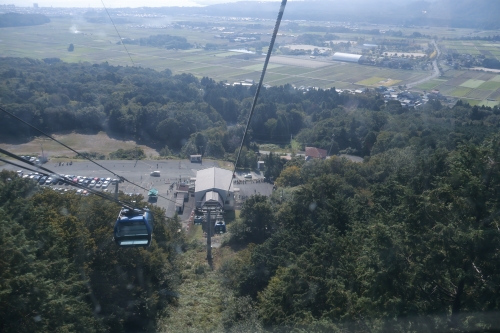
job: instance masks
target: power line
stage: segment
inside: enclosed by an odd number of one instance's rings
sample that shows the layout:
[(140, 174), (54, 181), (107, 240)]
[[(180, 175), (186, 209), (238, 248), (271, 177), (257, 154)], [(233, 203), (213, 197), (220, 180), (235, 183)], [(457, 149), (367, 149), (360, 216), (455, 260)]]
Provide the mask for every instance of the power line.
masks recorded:
[(1, 107), (0, 106), (0, 111), (1, 111), (16, 119), (21, 122), (40, 133), (61, 145), (70, 150), (76, 154), (100, 167), (109, 172), (115, 176), (121, 178), (119, 179), (123, 179), (123, 177), (110, 170), (84, 155), (56, 139), (34, 126), (28, 123), (27, 122), (8, 111)]
[[(237, 164), (239, 160), (243, 146), (250, 124), (251, 120), (262, 85), (265, 74), (270, 58), (276, 38), (284, 11), (287, 1), (288, 0), (282, 0), (280, 8), (274, 29), (264, 64), (263, 68), (254, 98), (243, 136), (239, 149), (237, 157), (234, 165), (233, 174), (233, 179), (235, 174)], [(232, 185), (232, 179), (231, 182)]]
[(103, 1), (104, 0), (101, 0), (101, 1), (106, 12), (119, 37), (120, 39), (120, 41), (128, 55), (134, 67), (135, 65), (135, 64), (131, 57), (131, 56), (128, 50), (123, 42), (123, 40), (120, 35), (117, 28), (112, 19)]
[[(82, 154), (70, 147), (56, 139), (34, 126), (1, 107), (0, 106), (0, 111), (5, 113), (16, 119), (45, 136), (56, 142), (80, 156), (85, 159), (91, 162), (105, 170), (109, 172), (120, 179), (120, 180), (128, 183), (146, 191), (150, 191), (142, 186), (136, 184), (122, 176), (121, 176), (109, 169), (105, 167), (86, 156)], [(158, 194), (158, 197), (162, 198), (168, 201), (175, 203), (175, 201), (163, 196)]]
[[(39, 170), (34, 170), (20, 165), (4, 159), (0, 158), (0, 161), (28, 170), (34, 172), (40, 172), (43, 175), (49, 176), (58, 174), (46, 168), (39, 166), (37, 166), (31, 162), (25, 160), (19, 156), (18, 156), (0, 148), (0, 152), (6, 155), (19, 160), (27, 164), (37, 167)], [(57, 176), (62, 182), (79, 188), (84, 189), (91, 193), (95, 194), (103, 198), (111, 201), (125, 207), (133, 209), (137, 209), (142, 210), (142, 209), (135, 207), (132, 203), (124, 202), (120, 200), (115, 199), (110, 196), (106, 195), (105, 194), (91, 189), (77, 183), (72, 182), (62, 177)], [(39, 171), (41, 170), (47, 172), (45, 173)]]

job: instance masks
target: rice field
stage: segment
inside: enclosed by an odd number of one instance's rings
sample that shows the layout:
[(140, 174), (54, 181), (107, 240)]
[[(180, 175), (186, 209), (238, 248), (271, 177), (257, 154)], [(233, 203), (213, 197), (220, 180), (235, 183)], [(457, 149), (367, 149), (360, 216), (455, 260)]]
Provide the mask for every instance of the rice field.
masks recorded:
[[(131, 66), (132, 62), (123, 46), (118, 43), (119, 39), (111, 24), (92, 24), (81, 20), (76, 23), (73, 19), (53, 18), (51, 23), (42, 26), (30, 27), (3, 28), (0, 44), (0, 54), (4, 56), (44, 58), (56, 57), (68, 62), (88, 61), (94, 63), (101, 63), (106, 61), (112, 65)], [(121, 24), (116, 25), (123, 38), (139, 38), (159, 34), (167, 34), (186, 37), (188, 42), (203, 45), (207, 43), (217, 43), (220, 49), (215, 51), (207, 51), (201, 48), (185, 50), (172, 50), (136, 45), (126, 45), (135, 66), (148, 67), (158, 70), (170, 69), (174, 74), (191, 73), (199, 78), (207, 76), (219, 81), (231, 82), (247, 79), (258, 80), (263, 65), (264, 57), (244, 57), (227, 50), (235, 48), (234, 44), (229, 44), (227, 40), (213, 39), (216, 32), (182, 29), (141, 29)], [(314, 86), (324, 88), (359, 89), (364, 87), (391, 86), (403, 85), (417, 81), (430, 75), (432, 71), (414, 70), (400, 70), (331, 61), (330, 57), (318, 57), (312, 60), (308, 56), (294, 57), (281, 55), (272, 57), (263, 83), (274, 85), (291, 84), (301, 86)], [(416, 90), (425, 90), (438, 89), (444, 95), (482, 102), (494, 103), (500, 99), (500, 75), (477, 71), (448, 70), (441, 77), (417, 85)], [(444, 40), (440, 44), (449, 51), (454, 50), (461, 53), (478, 54), (500, 58), (500, 43), (493, 42)], [(462, 33), (467, 30), (452, 32), (442, 28), (430, 28), (439, 36), (450, 36)], [(342, 39), (352, 39), (357, 34), (338, 34)], [(71, 42), (75, 47), (73, 52), (66, 51)], [(73, 25), (81, 33), (74, 33)]]

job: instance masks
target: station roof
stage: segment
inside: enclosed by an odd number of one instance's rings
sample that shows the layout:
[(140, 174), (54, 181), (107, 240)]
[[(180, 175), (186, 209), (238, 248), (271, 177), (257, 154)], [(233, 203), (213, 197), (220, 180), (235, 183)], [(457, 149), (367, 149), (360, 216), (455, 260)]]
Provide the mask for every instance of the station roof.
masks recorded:
[(223, 203), (222, 199), (218, 193), (213, 191), (209, 191), (207, 192), (206, 192), (202, 200), (202, 206), (203, 206), (207, 203), (211, 203), (211, 204), (215, 203), (219, 205), (220, 207), (224, 207), (224, 203)]
[(220, 190), (227, 191), (230, 187), (232, 183), (232, 172), (229, 170), (213, 167), (197, 171), (196, 178), (195, 188), (195, 192), (198, 192), (212, 190)]

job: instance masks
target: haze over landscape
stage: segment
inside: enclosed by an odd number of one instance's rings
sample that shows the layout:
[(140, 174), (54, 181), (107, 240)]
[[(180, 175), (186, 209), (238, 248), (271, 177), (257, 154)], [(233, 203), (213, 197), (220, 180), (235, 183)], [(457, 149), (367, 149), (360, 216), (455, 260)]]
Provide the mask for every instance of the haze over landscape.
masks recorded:
[(345, 0), (289, 1), (278, 23), (279, 1), (157, 0), (131, 1), (104, 0), (107, 11), (100, 0), (0, 1), (0, 245), (0, 333), (58, 332), (127, 333), (166, 332), (193, 333), (273, 333), (500, 332), (500, 0)]

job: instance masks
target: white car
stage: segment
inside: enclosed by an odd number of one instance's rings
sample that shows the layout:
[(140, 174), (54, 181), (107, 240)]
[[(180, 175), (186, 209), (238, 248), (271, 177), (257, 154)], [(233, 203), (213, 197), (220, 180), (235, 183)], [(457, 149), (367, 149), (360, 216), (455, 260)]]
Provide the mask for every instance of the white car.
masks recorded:
[(107, 180), (103, 182), (105, 183), (102, 184), (102, 188), (107, 188), (109, 185), (109, 181)]
[(94, 187), (96, 185), (96, 181), (94, 180), (92, 180), (89, 185), (89, 187)]
[(84, 189), (78, 189), (76, 193), (78, 194), (82, 194), (83, 190)]
[(102, 182), (100, 181), (98, 182), (97, 182), (95, 186), (96, 188), (100, 188), (102, 186)]
[(244, 178), (248, 179), (252, 179), (252, 175), (251, 174), (247, 174), (243, 176), (245, 177)]
[(109, 183), (111, 180), (111, 178), (109, 177), (104, 180)]

